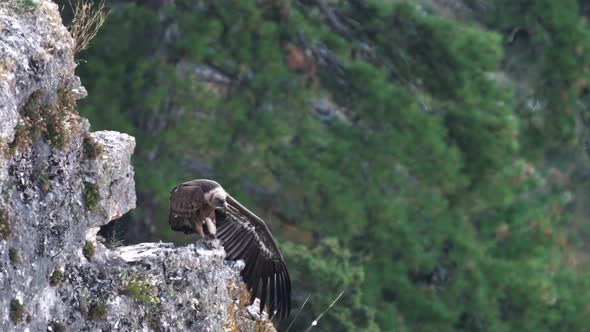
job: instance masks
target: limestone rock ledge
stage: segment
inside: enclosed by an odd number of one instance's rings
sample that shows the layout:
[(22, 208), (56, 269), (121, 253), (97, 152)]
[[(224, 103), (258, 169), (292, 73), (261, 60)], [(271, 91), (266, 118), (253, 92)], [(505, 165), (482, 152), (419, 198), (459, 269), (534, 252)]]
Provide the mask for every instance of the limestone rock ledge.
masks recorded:
[(85, 96), (85, 90), (74, 73), (73, 40), (61, 21), (57, 5), (48, 0), (0, 0), (0, 331), (275, 331), (265, 315), (258, 315), (256, 306), (248, 306), (248, 297), (239, 274), (243, 264), (224, 262), (225, 252), (216, 242), (176, 248), (173, 244), (149, 243), (110, 249), (96, 239), (99, 228), (135, 208), (136, 199), (133, 168), (130, 161), (135, 145), (134, 137), (113, 131), (90, 132), (90, 123), (79, 116), (75, 108), (76, 100)]

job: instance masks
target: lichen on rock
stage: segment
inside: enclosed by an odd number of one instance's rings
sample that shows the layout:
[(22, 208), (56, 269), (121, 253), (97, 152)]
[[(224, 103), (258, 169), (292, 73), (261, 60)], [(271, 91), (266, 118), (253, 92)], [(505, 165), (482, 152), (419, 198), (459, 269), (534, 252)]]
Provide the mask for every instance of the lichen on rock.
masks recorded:
[(75, 111), (75, 100), (86, 96), (86, 91), (74, 73), (73, 42), (59, 15), (57, 5), (47, 0), (0, 2), (0, 153), (0, 331), (237, 331), (259, 331), (261, 326), (274, 329), (266, 317), (256, 317), (247, 312), (248, 297), (239, 274), (243, 264), (224, 262), (225, 252), (216, 242), (179, 247), (163, 243), (147, 243), (109, 250), (96, 234), (100, 227), (134, 209), (136, 199), (133, 167), (130, 162), (136, 140), (128, 135), (112, 131), (91, 132), (89, 122)]

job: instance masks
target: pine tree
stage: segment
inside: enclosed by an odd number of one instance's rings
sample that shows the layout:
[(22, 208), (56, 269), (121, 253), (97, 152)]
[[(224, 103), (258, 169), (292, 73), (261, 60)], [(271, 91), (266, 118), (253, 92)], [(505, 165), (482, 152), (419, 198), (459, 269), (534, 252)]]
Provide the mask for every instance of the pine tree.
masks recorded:
[[(95, 127), (121, 130), (136, 136), (138, 144), (135, 159), (138, 191), (145, 199), (132, 214), (133, 221), (151, 217), (157, 229), (156, 239), (190, 241), (171, 232), (166, 222), (168, 192), (176, 183), (198, 177), (213, 177), (270, 223), (281, 244), (293, 277), (295, 308), (311, 293), (310, 305), (303, 310), (293, 330), (302, 330), (344, 289), (342, 300), (319, 322), (323, 331), (580, 331), (590, 329), (585, 313), (589, 301), (587, 275), (576, 266), (576, 252), (570, 232), (572, 195), (563, 184), (550, 180), (551, 168), (559, 161), (576, 162), (578, 115), (586, 97), (588, 31), (575, 1), (495, 1), (484, 16), (473, 15), (472, 22), (454, 19), (416, 2), (349, 1), (201, 1), (180, 0), (162, 7), (123, 2), (113, 9), (108, 22), (78, 68), (90, 95), (80, 105)], [(214, 82), (203, 77), (203, 68), (216, 74)], [(569, 152), (556, 155), (557, 147)]]

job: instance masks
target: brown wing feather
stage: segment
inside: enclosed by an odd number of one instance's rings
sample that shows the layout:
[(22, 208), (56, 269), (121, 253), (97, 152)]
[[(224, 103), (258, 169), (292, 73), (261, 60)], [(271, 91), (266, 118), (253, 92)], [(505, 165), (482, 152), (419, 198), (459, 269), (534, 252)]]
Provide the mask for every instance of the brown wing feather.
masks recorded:
[(195, 180), (186, 182), (174, 188), (170, 194), (170, 204), (168, 221), (172, 229), (176, 231), (182, 231), (188, 234), (195, 232), (194, 225), (195, 220), (199, 217), (204, 207), (206, 207), (206, 203), (204, 202), (203, 193), (199, 180)]
[(257, 296), (260, 300), (261, 311), (267, 304), (270, 317), (278, 317), (282, 319), (288, 316), (290, 309), (291, 285), (288, 271), (282, 256), (266, 224), (258, 217), (230, 196), (228, 196), (227, 201), (228, 205), (226, 209), (216, 209), (217, 234), (227, 253), (226, 258), (230, 260), (244, 260), (246, 265), (241, 274), (251, 294), (251, 303)]

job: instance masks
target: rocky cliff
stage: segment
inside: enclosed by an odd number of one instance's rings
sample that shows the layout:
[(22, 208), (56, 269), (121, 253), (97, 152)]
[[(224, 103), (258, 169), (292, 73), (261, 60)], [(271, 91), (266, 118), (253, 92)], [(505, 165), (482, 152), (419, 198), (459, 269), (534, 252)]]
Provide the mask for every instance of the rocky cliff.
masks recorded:
[(90, 132), (90, 124), (75, 110), (76, 100), (87, 95), (75, 73), (72, 38), (62, 23), (57, 5), (47, 0), (11, 0), (0, 4), (0, 331), (250, 331), (274, 331), (269, 321), (256, 315), (256, 306), (246, 307), (248, 296), (239, 277), (240, 264), (224, 262), (225, 251), (214, 243), (177, 247), (163, 243), (146, 243), (128, 247), (107, 248), (96, 235), (100, 227), (121, 216), (135, 207), (134, 173), (130, 160), (136, 143), (132, 136), (112, 131)]

